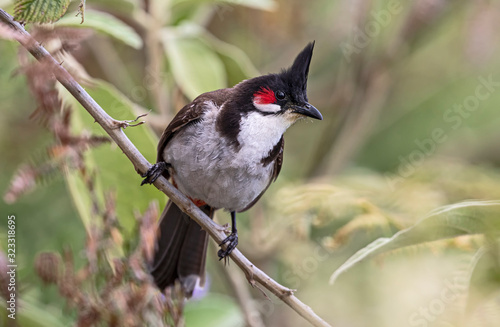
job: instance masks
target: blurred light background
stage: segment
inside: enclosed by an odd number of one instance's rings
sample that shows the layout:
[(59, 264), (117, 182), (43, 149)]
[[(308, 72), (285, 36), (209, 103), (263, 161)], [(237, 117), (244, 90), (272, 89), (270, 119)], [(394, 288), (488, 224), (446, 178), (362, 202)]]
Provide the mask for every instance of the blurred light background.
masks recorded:
[[(88, 0), (85, 24), (75, 15), (77, 3), (73, 2), (64, 18), (55, 25), (56, 36), (43, 32), (45, 27), (27, 27), (48, 40), (43, 44), (50, 49), (55, 39), (67, 52), (64, 61), (93, 94), (101, 105), (117, 119), (130, 119), (151, 109), (143, 127), (152, 137), (138, 146), (152, 163), (155, 159), (155, 138), (178, 110), (198, 93), (235, 84), (244, 79), (286, 68), (307, 42), (316, 41), (308, 85), (309, 101), (322, 112), (325, 121), (303, 121), (287, 131), (283, 171), (257, 206), (240, 217), (240, 250), (259, 267), (285, 286), (297, 289), (296, 295), (334, 326), (497, 326), (500, 320), (498, 243), (490, 243), (490, 235), (476, 233), (399, 249), (360, 264), (330, 285), (329, 276), (351, 255), (379, 237), (389, 237), (425, 217), (433, 209), (471, 199), (490, 200), (500, 199), (500, 38), (500, 3), (496, 1), (422, 0), (418, 1), (378, 0), (290, 1), (278, 0), (190, 1)], [(85, 264), (88, 224), (77, 204), (78, 193), (58, 167), (48, 172), (40, 172), (13, 198), (8, 196), (20, 167), (39, 167), (54, 159), (48, 151), (54, 143), (54, 134), (38, 119), (29, 119), (39, 104), (28, 86), (29, 76), (22, 68), (29, 60), (15, 42), (1, 40), (0, 45), (0, 97), (1, 107), (0, 132), (2, 215), (16, 214), (20, 291), (35, 318), (23, 320), (26, 326), (38, 326), (52, 318), (64, 325), (72, 325), (78, 317), (53, 286), (44, 285), (34, 271), (34, 258), (38, 252), (72, 250), (77, 268)], [(186, 326), (242, 326), (250, 323), (234, 293), (235, 284), (247, 288), (246, 281), (234, 264), (225, 267), (215, 259), (216, 246), (210, 247), (208, 260), (209, 290), (203, 297), (185, 304)], [(122, 237), (138, 239), (132, 228), (138, 211), (142, 213), (155, 197), (162, 208), (166, 200), (154, 188), (139, 188), (140, 180), (125, 157), (113, 146), (105, 143), (92, 151), (95, 173), (105, 179), (100, 185), (115, 193), (119, 223), (126, 226)], [(259, 316), (253, 326), (308, 326), (307, 322), (276, 298), (266, 299), (258, 289), (250, 289), (245, 301)], [(71, 118), (79, 120), (77, 130), (89, 133), (101, 133), (80, 108)], [(483, 264), (489, 267), (472, 274), (478, 249), (487, 244), (493, 256)], [(12, 13), (12, 2), (3, 0), (0, 6)], [(227, 213), (218, 213), (220, 223), (229, 222)], [(486, 219), (499, 219), (496, 211)], [(127, 136), (137, 132), (127, 129)]]

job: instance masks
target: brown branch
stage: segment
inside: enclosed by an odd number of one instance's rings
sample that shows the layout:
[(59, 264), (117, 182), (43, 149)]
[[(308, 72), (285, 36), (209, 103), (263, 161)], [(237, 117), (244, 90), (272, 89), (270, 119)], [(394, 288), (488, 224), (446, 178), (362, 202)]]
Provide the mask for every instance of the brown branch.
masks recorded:
[[(115, 120), (106, 113), (95, 101), (75, 80), (62, 65), (57, 62), (38, 42), (31, 37), (29, 33), (4, 10), (0, 9), (0, 20), (16, 31), (15, 39), (39, 61), (51, 66), (54, 74), (57, 79), (79, 102), (102, 127), (116, 143), (133, 164), (138, 173), (144, 173), (151, 165), (137, 149), (123, 132), (124, 122)], [(314, 313), (312, 309), (303, 303), (293, 294), (293, 290), (287, 288), (279, 284), (250, 262), (239, 250), (235, 249), (230, 255), (231, 259), (241, 268), (253, 286), (256, 282), (274, 294), (314, 326), (331, 326)], [(160, 176), (154, 184), (157, 188), (163, 192), (204, 229), (219, 244), (226, 236), (223, 228), (214, 222), (164, 178)]]

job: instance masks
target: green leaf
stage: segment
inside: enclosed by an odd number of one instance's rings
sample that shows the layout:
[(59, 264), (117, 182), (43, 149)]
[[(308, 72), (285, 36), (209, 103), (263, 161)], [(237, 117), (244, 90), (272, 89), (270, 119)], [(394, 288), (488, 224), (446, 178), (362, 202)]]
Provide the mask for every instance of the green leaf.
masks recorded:
[(99, 6), (99, 10), (106, 12), (109, 12), (120, 15), (129, 15), (131, 16), (138, 12), (141, 8), (142, 3), (136, 0), (99, 0), (98, 2)]
[(14, 12), (15, 11), (14, 19), (18, 21), (33, 23), (52, 23), (60, 19), (65, 13), (71, 0), (19, 0), (15, 2)]
[(177, 35), (168, 31), (163, 31), (163, 42), (167, 54), (170, 67), (176, 81), (186, 96), (192, 99), (201, 94), (210, 91), (223, 88), (227, 85), (225, 74), (224, 66), (219, 57), (215, 54), (213, 50), (196, 37), (189, 36)]
[(463, 235), (500, 233), (500, 201), (469, 201), (442, 207), (432, 212), (426, 217), (422, 219), (413, 226), (407, 229), (400, 231), (390, 238), (380, 238), (376, 240), (357, 252), (351, 257), (334, 272), (330, 278), (330, 284), (333, 284), (339, 276), (362, 261), (382, 253), (405, 247)]
[(271, 0), (228, 0), (227, 3), (236, 5), (245, 6), (250, 8), (262, 10), (271, 11), (276, 9), (278, 5), (275, 1)]
[(240, 309), (231, 298), (226, 296), (215, 294), (209, 294), (201, 300), (187, 302), (184, 311), (186, 326), (193, 327), (215, 326), (222, 327), (245, 326), (244, 322)]
[(81, 24), (81, 18), (71, 15), (67, 15), (57, 22), (56, 26), (68, 26), (80, 28), (91, 28), (101, 33), (112, 37), (136, 49), (142, 48), (143, 43), (141, 37), (136, 33), (134, 29), (120, 20), (113, 16), (104, 12), (87, 9), (85, 12), (85, 20), (83, 24)]
[(276, 1), (270, 0), (220, 0), (216, 1), (212, 0), (174, 0), (171, 4), (175, 5), (183, 3), (189, 3), (189, 2), (198, 4), (207, 3), (217, 4), (218, 3), (244, 6), (255, 9), (261, 10), (265, 10), (270, 11), (276, 9), (277, 5)]
[(168, 3), (171, 5), (170, 10), (171, 15), (170, 20), (171, 25), (177, 25), (181, 22), (203, 22), (215, 15), (222, 18), (234, 11), (234, 6), (239, 5), (258, 10), (272, 11), (278, 7), (277, 2), (270, 0), (192, 0), (175, 0)]
[(469, 279), (467, 303), (466, 307), (468, 313), (473, 312), (480, 303), (489, 298), (491, 294), (498, 292), (500, 284), (500, 267), (498, 261), (498, 251), (500, 248), (500, 240), (495, 241), (493, 240), (486, 246), (481, 247), (474, 255), (471, 261), (469, 272)]
[[(133, 165), (117, 146), (113, 143), (93, 148), (86, 152), (85, 161), (87, 168), (96, 172), (95, 183), (96, 195), (101, 196), (106, 191), (113, 191), (116, 195), (116, 210), (119, 221), (127, 232), (131, 232), (136, 222), (133, 212), (144, 212), (151, 201), (157, 200), (162, 206), (167, 198), (153, 186), (140, 186), (141, 178), (135, 170)], [(102, 81), (96, 81), (94, 86), (86, 88), (87, 92), (114, 118), (120, 120), (133, 119), (138, 115), (133, 111), (131, 102), (110, 84)], [(79, 172), (71, 172), (65, 175), (70, 192), (84, 224), (88, 228), (92, 221), (90, 195)], [(146, 124), (135, 127), (129, 127), (124, 132), (144, 156), (151, 162), (156, 162), (156, 147), (158, 139)], [(60, 91), (64, 99), (65, 104), (70, 105), (74, 108), (72, 119), (72, 124), (77, 131), (89, 131), (94, 135), (107, 135), (104, 131), (87, 112), (66, 90)], [(102, 203), (103, 199), (99, 197), (98, 201)]]
[(251, 61), (247, 54), (239, 48), (233, 45), (220, 40), (210, 33), (205, 31), (203, 34), (203, 40), (213, 48), (220, 56), (226, 68), (230, 85), (234, 85), (242, 80), (260, 75), (260, 73)]

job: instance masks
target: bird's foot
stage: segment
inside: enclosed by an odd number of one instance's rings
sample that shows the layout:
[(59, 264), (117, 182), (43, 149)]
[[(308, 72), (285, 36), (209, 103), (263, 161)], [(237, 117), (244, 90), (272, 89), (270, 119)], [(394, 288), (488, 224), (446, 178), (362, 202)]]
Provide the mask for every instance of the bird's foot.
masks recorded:
[(218, 252), (219, 261), (226, 257), (237, 247), (238, 243), (238, 236), (237, 232), (233, 232), (218, 245), (221, 246), (227, 243), (226, 250), (220, 249)]
[(151, 184), (155, 182), (157, 178), (161, 176), (165, 170), (169, 167), (169, 164), (168, 164), (164, 162), (158, 162), (150, 167), (147, 172), (141, 175), (141, 177), (145, 177), (141, 184), (141, 186), (147, 183)]

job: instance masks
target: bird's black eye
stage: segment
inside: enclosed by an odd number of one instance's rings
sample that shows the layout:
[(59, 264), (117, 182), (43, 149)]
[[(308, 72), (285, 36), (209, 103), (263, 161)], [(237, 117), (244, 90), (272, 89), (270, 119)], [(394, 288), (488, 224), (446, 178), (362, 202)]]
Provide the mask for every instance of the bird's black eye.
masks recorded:
[(285, 93), (282, 91), (278, 91), (275, 93), (276, 99), (281, 100), (285, 99)]

